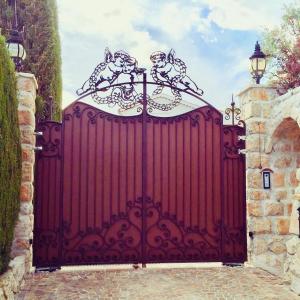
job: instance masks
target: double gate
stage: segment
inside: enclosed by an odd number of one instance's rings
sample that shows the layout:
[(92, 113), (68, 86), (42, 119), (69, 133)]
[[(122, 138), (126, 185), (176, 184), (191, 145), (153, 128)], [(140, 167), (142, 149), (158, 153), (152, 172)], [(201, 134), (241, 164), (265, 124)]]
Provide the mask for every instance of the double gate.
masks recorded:
[(35, 197), (34, 262), (35, 267), (57, 267), (67, 265), (127, 263), (198, 262), (216, 262), (243, 263), (246, 259), (245, 175), (245, 157), (238, 151), (244, 147), (244, 142), (237, 137), (244, 134), (244, 128), (236, 125), (223, 125), (223, 115), (211, 106), (206, 105), (184, 114), (171, 117), (159, 117), (151, 115), (147, 107), (146, 80), (144, 75), (142, 106), (138, 110), (142, 114), (133, 116), (117, 116), (85, 103), (77, 101), (64, 110), (62, 123), (45, 121), (38, 124), (38, 130), (44, 132), (37, 142), (44, 149), (37, 153), (36, 162)]

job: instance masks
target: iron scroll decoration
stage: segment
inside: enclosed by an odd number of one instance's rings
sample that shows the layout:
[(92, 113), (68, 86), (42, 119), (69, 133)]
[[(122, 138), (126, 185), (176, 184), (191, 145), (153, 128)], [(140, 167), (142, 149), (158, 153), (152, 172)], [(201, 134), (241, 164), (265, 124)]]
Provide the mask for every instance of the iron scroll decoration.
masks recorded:
[[(113, 106), (117, 105), (121, 108), (126, 110), (137, 106), (138, 103), (142, 104), (144, 100), (144, 95), (137, 90), (137, 85), (145, 83), (139, 79), (141, 75), (145, 76), (146, 69), (138, 67), (138, 61), (123, 50), (117, 51), (113, 54), (107, 47), (104, 54), (104, 61), (98, 64), (90, 76), (76, 92), (79, 97), (78, 101), (90, 94), (96, 104), (106, 104)], [(182, 99), (181, 91), (196, 96), (201, 97), (204, 93), (187, 74), (187, 69), (186, 65), (181, 59), (176, 57), (175, 52), (172, 48), (168, 54), (158, 51), (151, 54), (150, 59), (152, 63), (152, 67), (150, 72), (153, 82), (146, 82), (148, 84), (152, 84), (157, 86), (151, 95), (146, 94), (147, 110), (150, 111), (154, 109), (168, 111), (179, 105)], [(166, 87), (170, 88), (173, 98), (171, 103), (160, 103), (154, 99), (161, 94)], [(117, 82), (122, 76), (122, 83)], [(142, 111), (141, 106), (137, 110)], [(205, 100), (201, 99), (203, 102), (207, 103)]]

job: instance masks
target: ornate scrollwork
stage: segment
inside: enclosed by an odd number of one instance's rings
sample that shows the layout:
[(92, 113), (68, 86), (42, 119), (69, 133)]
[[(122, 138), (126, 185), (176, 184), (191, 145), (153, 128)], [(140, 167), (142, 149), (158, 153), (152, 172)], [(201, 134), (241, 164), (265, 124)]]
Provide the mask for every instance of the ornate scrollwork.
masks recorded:
[(114, 262), (137, 262), (142, 261), (142, 236), (145, 235), (146, 239), (145, 252), (143, 261), (160, 261), (164, 260), (175, 261), (182, 261), (216, 259), (220, 257), (220, 236), (221, 228), (220, 223), (215, 224), (214, 233), (208, 233), (206, 229), (192, 228), (186, 228), (182, 222), (178, 221), (176, 217), (162, 212), (160, 203), (155, 202), (148, 197), (145, 204), (146, 229), (144, 233), (142, 231), (142, 199), (138, 198), (134, 202), (128, 201), (126, 211), (117, 215), (113, 215), (109, 221), (102, 224), (102, 228), (88, 228), (84, 231), (80, 231), (75, 234), (72, 231), (70, 222), (64, 222), (63, 231), (64, 231), (63, 258), (66, 263), (82, 263), (103, 262), (107, 263)]
[(238, 121), (238, 125), (240, 125), (241, 120), (240, 119), (241, 112), (240, 108), (236, 107), (233, 99), (233, 95), (232, 94), (232, 98), (231, 107), (230, 108), (226, 108), (225, 113), (225, 120), (232, 120), (232, 125), (235, 125), (235, 121)]
[[(203, 96), (203, 91), (196, 84), (186, 73), (187, 68), (185, 63), (180, 59), (175, 57), (175, 52), (173, 49), (167, 54), (161, 51), (155, 52), (149, 57), (153, 64), (151, 71), (151, 76), (157, 86), (151, 96), (140, 93), (136, 90), (137, 84), (140, 83), (139, 78), (140, 74), (145, 74), (146, 69), (138, 68), (138, 64), (137, 60), (124, 51), (118, 51), (113, 54), (106, 47), (104, 57), (104, 62), (99, 63), (88, 80), (84, 83), (82, 87), (76, 91), (78, 96), (84, 96), (90, 94), (96, 104), (107, 104), (111, 107), (117, 105), (124, 110), (134, 108), (138, 103), (147, 102), (147, 112), (152, 111), (154, 109), (165, 111), (169, 111), (175, 107), (181, 102), (182, 98), (180, 90), (187, 91), (198, 96)], [(169, 88), (174, 98), (171, 103), (159, 103), (153, 99), (160, 95), (165, 87)], [(121, 83), (116, 83), (120, 80)]]
[(38, 137), (37, 141), (38, 145), (43, 147), (43, 152), (39, 153), (40, 157), (61, 157), (61, 153), (60, 149), (61, 143), (61, 124), (56, 122), (49, 121), (47, 122), (43, 122), (38, 125), (37, 130), (43, 132), (43, 135)]
[(241, 157), (238, 150), (246, 148), (245, 147), (245, 141), (241, 140), (237, 140), (239, 135), (243, 135), (245, 130), (243, 127), (231, 126), (225, 126), (224, 129), (224, 152), (225, 158), (229, 158), (236, 159)]
[(193, 227), (185, 227), (182, 221), (177, 220), (177, 217), (168, 213), (163, 213), (161, 207), (160, 203), (155, 203), (149, 198), (147, 202), (146, 211), (147, 220), (146, 239), (146, 259), (150, 262), (177, 261), (194, 261), (215, 260), (220, 259), (220, 237), (221, 227), (219, 221), (215, 225), (213, 234), (208, 232), (205, 227), (201, 229), (197, 226)]

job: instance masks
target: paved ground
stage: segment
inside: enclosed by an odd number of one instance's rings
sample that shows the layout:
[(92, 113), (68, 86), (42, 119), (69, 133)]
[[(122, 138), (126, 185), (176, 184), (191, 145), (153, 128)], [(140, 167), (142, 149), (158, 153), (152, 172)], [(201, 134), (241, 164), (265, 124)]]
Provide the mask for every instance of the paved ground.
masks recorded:
[(52, 273), (41, 273), (29, 275), (21, 292), (16, 298), (18, 300), (41, 300), (45, 299), (50, 300), (57, 300), (61, 299), (65, 300), (74, 299), (95, 300), (128, 299), (132, 300), (139, 299), (147, 300), (166, 299), (184, 299), (188, 300), (199, 299), (234, 299), (238, 300), (247, 299), (278, 299), (282, 300), (287, 299), (299, 299), (296, 295), (289, 291), (287, 287), (277, 277), (273, 276), (266, 272), (256, 268), (228, 267), (219, 267), (216, 268), (164, 269), (144, 269), (85, 271), (67, 272), (59, 271)]

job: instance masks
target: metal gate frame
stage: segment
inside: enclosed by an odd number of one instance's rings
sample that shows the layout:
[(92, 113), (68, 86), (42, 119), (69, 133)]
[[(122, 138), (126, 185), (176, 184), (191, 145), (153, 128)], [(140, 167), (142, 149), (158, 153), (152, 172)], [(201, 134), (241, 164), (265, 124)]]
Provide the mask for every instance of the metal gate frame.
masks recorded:
[[(245, 128), (240, 120), (237, 126), (234, 123), (234, 118), (238, 119), (237, 115), (239, 114), (233, 103), (231, 110), (225, 112), (227, 118), (231, 112), (233, 122), (231, 126), (223, 126), (221, 122), (224, 132), (221, 139), (222, 167), (223, 173), (221, 185), (222, 190), (221, 211), (222, 209), (221, 234), (221, 253), (220, 260), (224, 263), (243, 263), (246, 259), (246, 219), (245, 196), (245, 160), (243, 155), (239, 153), (239, 149), (244, 149), (244, 142), (238, 137), (245, 134)], [(41, 184), (41, 170), (37, 164), (36, 169), (36, 175), (37, 191), (35, 199), (35, 217), (36, 219), (34, 233), (34, 265), (37, 267), (59, 267), (66, 264), (62, 259), (63, 231), (65, 226), (62, 214), (63, 208), (63, 188), (62, 184), (63, 172), (56, 176), (56, 169), (62, 168), (63, 162), (62, 152), (58, 150), (60, 145), (64, 145), (64, 139), (63, 134), (60, 140), (59, 136), (63, 131), (64, 123), (59, 123), (50, 121), (41, 121), (37, 126), (39, 131), (48, 132), (46, 136), (38, 138), (38, 145), (44, 147), (42, 153), (37, 153), (37, 161), (43, 157), (57, 157), (55, 169), (48, 170), (48, 180), (55, 176), (56, 180), (54, 186), (48, 187), (48, 193), (51, 188), (57, 190), (58, 185), (60, 185), (60, 191), (56, 195), (60, 208), (60, 216), (56, 216), (58, 219), (59, 227), (55, 231), (43, 232), (39, 226), (38, 215), (40, 214), (39, 207), (39, 201), (44, 200), (39, 197), (38, 189)], [(141, 263), (145, 264), (149, 262), (146, 257), (145, 249), (146, 241), (146, 204), (148, 200), (147, 189), (147, 145), (147, 118), (149, 118), (148, 112), (157, 107), (155, 103), (149, 97), (147, 93), (147, 87), (153, 85), (159, 88), (169, 88), (175, 96), (175, 103), (181, 92), (196, 98), (206, 105), (213, 111), (220, 113), (216, 108), (202, 98), (203, 91), (197, 92), (188, 87), (184, 88), (180, 88), (173, 84), (160, 81), (147, 81), (147, 75), (143, 69), (136, 69), (136, 73), (143, 76), (143, 81), (138, 81), (132, 80), (128, 82), (114, 83), (110, 84), (109, 89), (127, 87), (133, 85), (142, 85), (143, 89), (142, 97), (137, 100), (142, 103), (142, 112), (140, 109), (142, 120), (142, 192), (141, 210), (142, 214), (141, 219), (142, 258)], [(235, 201), (241, 203), (238, 209), (243, 211), (243, 215), (240, 216), (241, 220), (237, 228), (232, 228), (232, 222), (235, 218), (235, 213), (228, 210), (226, 216), (226, 204), (231, 197), (236, 197)], [(57, 257), (57, 259), (40, 259), (39, 251), (43, 244), (48, 245), (48, 249), (54, 243), (59, 243)], [(95, 87), (89, 90), (76, 100), (76, 102), (88, 96), (92, 96), (107, 91), (107, 87), (99, 89)], [(224, 181), (224, 177), (225, 171), (232, 176), (225, 188)], [(243, 245), (243, 249), (238, 249), (239, 254), (235, 253), (236, 244)], [(157, 104), (160, 110), (169, 110), (169, 107)], [(239, 176), (239, 186), (235, 186), (236, 176)], [(233, 196), (238, 188), (239, 196)], [(149, 100), (152, 102), (149, 109)], [(90, 81), (90, 86), (94, 85)], [(44, 253), (42, 256), (49, 255)], [(236, 215), (240, 215), (239, 211)]]

